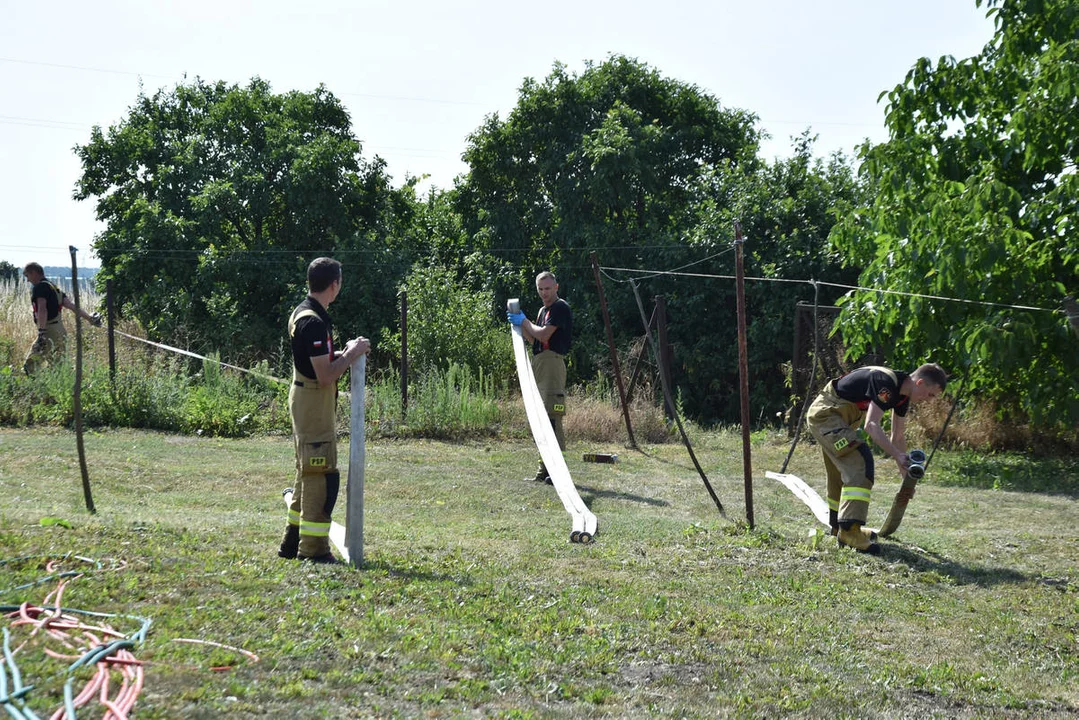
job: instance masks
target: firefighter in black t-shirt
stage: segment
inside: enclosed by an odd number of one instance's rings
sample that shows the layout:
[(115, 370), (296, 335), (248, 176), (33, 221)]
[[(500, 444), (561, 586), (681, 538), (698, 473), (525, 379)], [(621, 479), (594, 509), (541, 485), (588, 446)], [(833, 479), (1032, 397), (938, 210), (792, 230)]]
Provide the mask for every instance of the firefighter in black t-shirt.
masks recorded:
[(370, 351), (370, 342), (362, 337), (348, 341), (343, 352), (334, 352), (332, 336), (332, 323), (326, 309), (338, 296), (342, 285), (341, 263), (329, 258), (317, 258), (309, 265), (307, 273), (309, 295), (291, 313), (288, 327), (294, 364), (293, 383), (290, 388), (289, 401), (296, 461), (296, 479), (284, 537), (278, 556), (331, 564), (338, 562), (330, 550), (329, 537), (332, 513), (340, 487), (340, 474), (337, 468), (336, 432), (336, 383), (355, 358)]
[[(865, 528), (874, 480), (874, 459), (869, 444), (870, 439), (896, 462), (901, 475), (905, 474), (910, 464), (905, 442), (905, 418), (910, 405), (939, 395), (946, 388), (947, 376), (938, 364), (924, 364), (910, 375), (879, 366), (863, 367), (829, 382), (809, 408), (807, 422), (809, 430), (820, 446), (828, 480), (828, 502), (831, 526), (840, 543), (861, 552), (878, 554), (880, 550), (874, 535)], [(887, 410), (892, 410), (890, 438), (882, 429), (881, 421)]]
[[(44, 268), (38, 263), (32, 262), (25, 265), (23, 273), (24, 277), (32, 286), (31, 295), (32, 311), (38, 337), (25, 358), (23, 369), (26, 374), (33, 374), (40, 365), (63, 353), (66, 348), (66, 332), (62, 322), (61, 313), (62, 308), (76, 310), (74, 302), (64, 293), (45, 278)], [(91, 314), (79, 308), (79, 314), (96, 327), (102, 325), (99, 314)]]
[[(563, 426), (565, 407), (566, 365), (563, 357), (569, 352), (572, 341), (572, 312), (568, 303), (558, 297), (558, 282), (553, 272), (545, 271), (536, 276), (536, 287), (543, 306), (539, 311), (535, 323), (531, 322), (521, 314), (509, 316), (510, 322), (520, 325), (523, 337), (532, 342), (533, 348), (532, 366), (538, 388), (543, 400), (561, 450), (566, 448)], [(545, 466), (541, 459), (535, 481), (551, 483)]]

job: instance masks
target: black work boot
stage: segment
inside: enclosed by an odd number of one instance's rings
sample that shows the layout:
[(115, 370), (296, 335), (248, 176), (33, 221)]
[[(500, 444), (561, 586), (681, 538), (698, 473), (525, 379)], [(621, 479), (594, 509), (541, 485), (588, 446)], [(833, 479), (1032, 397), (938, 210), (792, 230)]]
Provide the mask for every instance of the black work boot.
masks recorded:
[(278, 552), (279, 557), (287, 559), (293, 559), (297, 558), (299, 542), (299, 526), (288, 524)]
[(315, 564), (337, 565), (344, 564), (331, 553), (333, 552), (327, 552), (327, 553), (313, 557), (301, 556), (298, 558), (303, 562), (309, 562)]

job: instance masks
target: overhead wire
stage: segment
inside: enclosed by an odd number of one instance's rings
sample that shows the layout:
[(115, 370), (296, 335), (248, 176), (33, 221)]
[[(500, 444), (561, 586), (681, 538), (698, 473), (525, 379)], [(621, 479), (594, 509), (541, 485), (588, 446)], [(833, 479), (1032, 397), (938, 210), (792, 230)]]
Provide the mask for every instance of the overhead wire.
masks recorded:
[[(745, 281), (771, 282), (801, 284), (817, 284), (837, 288), (903, 296), (915, 298), (955, 302), (996, 308), (1059, 313), (1063, 313), (1063, 309), (1044, 308), (1035, 306), (1000, 303), (892, 290), (803, 279), (760, 277), (745, 277)], [(609, 267), (600, 267), (601, 271), (640, 273), (652, 273), (647, 277), (654, 277), (663, 275), (715, 279), (727, 279), (734, 280), (736, 276), (726, 275), (643, 269), (639, 268)], [(636, 275), (633, 279), (638, 279)]]

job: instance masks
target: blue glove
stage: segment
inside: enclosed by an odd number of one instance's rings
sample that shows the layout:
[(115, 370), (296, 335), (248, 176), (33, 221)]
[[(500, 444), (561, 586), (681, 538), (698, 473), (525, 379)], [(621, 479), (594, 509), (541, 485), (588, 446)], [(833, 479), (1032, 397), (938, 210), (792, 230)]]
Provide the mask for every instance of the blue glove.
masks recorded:
[(507, 320), (513, 325), (519, 327), (526, 318), (525, 314), (521, 312), (513, 313), (507, 312)]

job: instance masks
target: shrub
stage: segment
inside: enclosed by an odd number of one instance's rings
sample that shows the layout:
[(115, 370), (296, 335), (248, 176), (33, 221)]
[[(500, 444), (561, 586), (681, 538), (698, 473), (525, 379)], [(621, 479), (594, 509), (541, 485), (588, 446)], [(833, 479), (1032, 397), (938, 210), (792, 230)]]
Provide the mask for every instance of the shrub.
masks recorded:
[[(408, 327), (408, 352), (410, 365), (419, 373), (445, 369), (453, 365), (469, 369), (473, 376), (506, 377), (512, 372), (513, 363), (506, 322), (495, 318), (493, 293), (489, 290), (472, 291), (463, 285), (452, 271), (444, 268), (416, 265), (406, 279), (403, 289), (407, 291), (409, 302)], [(390, 337), (389, 343), (399, 359), (400, 354), (400, 331)]]
[[(366, 389), (365, 413), (368, 433), (376, 436), (425, 437), (462, 439), (468, 437), (491, 436), (501, 433), (502, 412), (497, 398), (501, 389), (492, 377), (480, 371), (476, 374), (463, 365), (451, 364), (446, 371), (435, 369), (422, 374), (419, 380), (410, 386), (408, 412), (402, 413), (400, 377), (396, 370), (379, 373)], [(341, 415), (347, 424), (350, 413), (347, 407)]]

